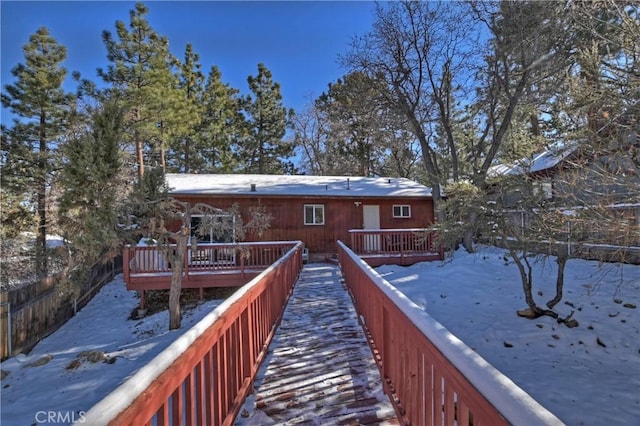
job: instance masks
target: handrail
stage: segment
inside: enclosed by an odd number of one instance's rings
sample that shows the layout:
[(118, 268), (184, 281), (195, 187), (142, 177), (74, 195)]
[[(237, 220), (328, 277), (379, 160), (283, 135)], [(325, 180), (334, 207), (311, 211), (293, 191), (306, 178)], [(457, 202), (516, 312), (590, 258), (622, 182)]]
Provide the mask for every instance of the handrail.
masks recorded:
[(145, 424), (169, 425), (178, 424), (194, 425), (199, 424), (228, 425), (232, 423), (250, 389), (260, 363), (266, 354), (266, 350), (302, 267), (303, 242), (298, 242), (287, 253), (250, 282), (244, 286), (174, 342), (124, 383), (95, 405), (85, 414), (82, 424), (132, 425)]
[(342, 242), (338, 241), (339, 262), (348, 288), (377, 358), (386, 389), (399, 416), (412, 425), (454, 425), (505, 424), (530, 425), (534, 424), (561, 425), (561, 421), (503, 374), (496, 369), (390, 284)]
[(428, 228), (412, 228), (408, 229), (353, 229), (349, 231), (351, 241), (349, 246), (355, 253), (363, 255), (382, 254), (397, 254), (404, 255), (429, 252), (443, 256), (443, 250), (441, 246), (437, 244), (436, 234), (435, 230)]
[[(186, 249), (184, 263), (184, 272), (188, 274), (191, 271), (234, 270), (242, 270), (246, 268), (266, 267), (272, 264), (294, 245), (298, 241), (279, 241), (272, 242), (215, 243), (199, 244), (195, 250), (190, 246)], [(177, 246), (169, 243), (166, 247), (126, 245), (123, 251), (125, 281), (131, 274), (140, 273), (171, 273), (171, 267), (164, 252)]]

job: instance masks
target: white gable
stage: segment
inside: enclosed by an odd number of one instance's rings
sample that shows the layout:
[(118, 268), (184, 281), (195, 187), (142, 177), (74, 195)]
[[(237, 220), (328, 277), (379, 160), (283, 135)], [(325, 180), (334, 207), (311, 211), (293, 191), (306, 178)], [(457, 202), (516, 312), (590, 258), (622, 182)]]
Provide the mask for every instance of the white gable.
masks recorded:
[(254, 175), (232, 174), (166, 174), (166, 181), (172, 194), (222, 195), (226, 194), (241, 195), (296, 196), (341, 197), (431, 197), (432, 193), (430, 188), (405, 178), (375, 177), (377, 178), (359, 177), (288, 175)]

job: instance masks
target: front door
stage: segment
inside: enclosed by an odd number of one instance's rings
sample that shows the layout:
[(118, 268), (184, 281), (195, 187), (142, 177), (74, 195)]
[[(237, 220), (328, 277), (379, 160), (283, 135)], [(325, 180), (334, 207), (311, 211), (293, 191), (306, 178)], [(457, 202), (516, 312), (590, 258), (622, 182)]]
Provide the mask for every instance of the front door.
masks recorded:
[[(363, 205), (363, 228), (366, 229), (376, 230), (380, 229), (380, 209), (379, 205)], [(380, 251), (380, 235), (364, 235), (364, 247), (365, 251)]]

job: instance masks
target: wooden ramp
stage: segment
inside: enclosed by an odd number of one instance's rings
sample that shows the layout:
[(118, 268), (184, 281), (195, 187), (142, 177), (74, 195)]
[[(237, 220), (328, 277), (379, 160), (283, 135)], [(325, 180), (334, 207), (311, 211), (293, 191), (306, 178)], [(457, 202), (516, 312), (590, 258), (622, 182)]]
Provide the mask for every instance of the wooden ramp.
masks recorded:
[(286, 308), (280, 326), (276, 332), (268, 353), (257, 375), (253, 393), (247, 398), (236, 420), (236, 425), (266, 425), (270, 424), (287, 425), (342, 425), (374, 424), (395, 425), (399, 424), (389, 399), (383, 392), (381, 378), (350, 298), (341, 281), (341, 273), (338, 266), (329, 264), (307, 264), (304, 268)]

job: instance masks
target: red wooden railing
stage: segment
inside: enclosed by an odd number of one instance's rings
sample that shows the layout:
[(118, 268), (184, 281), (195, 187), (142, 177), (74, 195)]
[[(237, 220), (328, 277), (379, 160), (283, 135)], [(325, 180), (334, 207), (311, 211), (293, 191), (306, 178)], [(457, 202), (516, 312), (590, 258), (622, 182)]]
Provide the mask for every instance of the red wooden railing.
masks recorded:
[[(296, 241), (275, 242), (230, 243), (220, 244), (200, 244), (194, 249), (189, 246), (183, 260), (183, 288), (202, 287), (202, 275), (207, 273), (222, 272), (236, 272), (243, 275), (246, 271), (261, 271), (272, 264), (295, 245)], [(147, 284), (153, 288), (158, 288), (157, 284), (164, 283), (168, 289), (171, 278), (171, 266), (164, 251), (173, 249), (174, 245), (170, 245), (162, 249), (155, 246), (134, 246), (128, 245), (123, 248), (123, 271), (124, 279), (130, 289), (143, 290)]]
[(436, 240), (436, 232), (427, 228), (413, 228), (411, 229), (355, 229), (349, 231), (351, 241), (349, 247), (357, 254), (362, 257), (372, 266), (377, 266), (386, 262), (390, 259), (394, 259), (393, 263), (400, 264), (408, 264), (423, 261), (440, 260), (444, 259), (444, 252), (442, 247)]
[(533, 399), (509, 379), (493, 367), (376, 273), (365, 261), (360, 258), (342, 242), (338, 242), (339, 260), (343, 275), (370, 341), (390, 398), (399, 416), (407, 423), (413, 425), (502, 425), (506, 424), (527, 425), (554, 425), (563, 423)]
[(249, 283), (244, 286), (119, 387), (88, 411), (84, 417), (83, 424), (138, 425), (227, 425), (232, 423), (250, 389), (256, 373), (302, 267), (303, 243), (298, 242), (293, 248)]
[[(195, 251), (189, 246), (183, 264), (185, 273), (194, 272), (229, 270), (240, 270), (244, 268), (265, 268), (271, 265), (293, 246), (296, 245), (296, 241), (276, 242), (226, 243), (199, 244)], [(171, 267), (163, 250), (155, 246), (136, 246), (126, 245), (123, 251), (123, 259), (125, 266), (125, 277), (132, 274), (171, 273)], [(164, 250), (170, 250), (176, 245), (169, 245)]]

